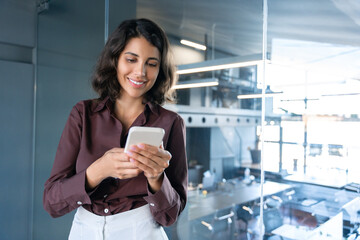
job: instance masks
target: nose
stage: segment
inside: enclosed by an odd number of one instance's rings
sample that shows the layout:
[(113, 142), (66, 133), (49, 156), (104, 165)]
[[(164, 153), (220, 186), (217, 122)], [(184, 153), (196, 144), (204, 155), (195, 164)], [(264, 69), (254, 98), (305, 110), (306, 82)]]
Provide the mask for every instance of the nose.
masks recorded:
[(139, 62), (136, 67), (136, 75), (139, 76), (144, 77), (146, 74), (146, 64), (141, 62)]

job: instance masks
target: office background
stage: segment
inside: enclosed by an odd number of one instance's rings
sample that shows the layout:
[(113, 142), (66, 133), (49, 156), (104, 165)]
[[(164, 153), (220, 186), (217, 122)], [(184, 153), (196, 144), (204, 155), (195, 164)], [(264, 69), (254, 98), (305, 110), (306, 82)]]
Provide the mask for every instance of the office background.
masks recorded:
[[(125, 0), (111, 0), (107, 12), (105, 1), (65, 0), (0, 0), (0, 104), (2, 111), (0, 118), (0, 239), (66, 239), (70, 229), (73, 213), (56, 219), (51, 218), (42, 207), (43, 186), (50, 173), (58, 142), (67, 117), (73, 105), (80, 100), (95, 97), (90, 85), (91, 73), (105, 41), (105, 21), (108, 12), (109, 33), (123, 20), (138, 17), (149, 17), (161, 24), (169, 35), (179, 65), (194, 64), (209, 60), (223, 60), (252, 55), (261, 56), (257, 58), (262, 61), (263, 33), (263, 0), (228, 0), (219, 5), (218, 1), (169, 1)], [(259, 148), (259, 141), (264, 140), (264, 169), (288, 178), (283, 180), (315, 183), (314, 176), (331, 176), (335, 171), (343, 173), (330, 181), (326, 178), (319, 179), (334, 189), (344, 190), (343, 186), (354, 181), (359, 164), (360, 149), (358, 129), (359, 109), (356, 105), (360, 91), (358, 84), (360, 26), (359, 13), (360, 7), (353, 1), (343, 4), (336, 0), (300, 1), (269, 0), (269, 10), (267, 58), (271, 59), (273, 68), (269, 67), (269, 73), (274, 75), (269, 82), (271, 91), (283, 93), (281, 98), (266, 99), (267, 111), (265, 116), (267, 133), (259, 138), (258, 129), (261, 124), (261, 99), (249, 100), (238, 100), (233, 90), (233, 85), (241, 94), (258, 93), (267, 86), (260, 86), (261, 78), (252, 67), (217, 73), (223, 80), (221, 89), (195, 89), (179, 91), (179, 102), (185, 106), (173, 109), (180, 111), (188, 126), (187, 135), (189, 160), (207, 170), (217, 170), (217, 180), (228, 179), (244, 174), (233, 170), (245, 166), (253, 167), (249, 148)], [(204, 52), (182, 47), (177, 42), (182, 37), (207, 44), (208, 50)], [(333, 69), (326, 77), (312, 75), (314, 67), (322, 73)], [(185, 81), (205, 76), (197, 74), (191, 77), (181, 76), (179, 81)], [(293, 173), (304, 172), (307, 167), (308, 178), (299, 178)], [(321, 101), (314, 100), (318, 94), (324, 95)], [(214, 107), (220, 110), (211, 116)], [(341, 75), (340, 81), (331, 77)], [(237, 74), (239, 79), (230, 77)], [(299, 69), (299, 64), (306, 67)]]

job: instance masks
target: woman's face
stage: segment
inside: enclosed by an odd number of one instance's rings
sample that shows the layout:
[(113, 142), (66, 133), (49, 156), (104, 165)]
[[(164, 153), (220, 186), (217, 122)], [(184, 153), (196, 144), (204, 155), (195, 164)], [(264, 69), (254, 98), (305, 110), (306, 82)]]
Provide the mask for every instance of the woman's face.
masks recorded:
[(146, 38), (141, 37), (137, 38), (132, 38), (127, 44), (119, 57), (117, 68), (117, 77), (122, 89), (121, 92), (121, 99), (127, 98), (140, 99), (142, 100), (145, 93), (151, 89), (157, 78), (159, 71), (161, 62), (159, 50), (145, 39)]

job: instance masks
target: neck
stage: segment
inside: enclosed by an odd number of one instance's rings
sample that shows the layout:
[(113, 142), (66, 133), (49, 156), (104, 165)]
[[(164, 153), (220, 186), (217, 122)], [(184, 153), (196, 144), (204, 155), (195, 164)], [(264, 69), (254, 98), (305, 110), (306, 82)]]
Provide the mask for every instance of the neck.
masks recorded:
[(128, 129), (139, 115), (144, 111), (144, 106), (146, 106), (142, 103), (142, 99), (131, 99), (121, 98), (121, 97), (117, 99), (116, 100), (114, 108), (114, 112), (116, 116), (121, 122), (122, 123), (124, 128)]

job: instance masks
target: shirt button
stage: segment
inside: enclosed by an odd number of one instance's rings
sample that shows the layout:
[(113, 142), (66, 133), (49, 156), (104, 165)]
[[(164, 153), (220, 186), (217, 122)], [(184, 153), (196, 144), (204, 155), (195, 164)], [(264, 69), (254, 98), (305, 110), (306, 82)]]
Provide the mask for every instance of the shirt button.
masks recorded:
[(79, 205), (82, 205), (82, 202), (81, 201), (77, 201), (78, 206)]
[(150, 206), (155, 206), (155, 204), (154, 203), (150, 203)]
[(104, 211), (106, 214), (110, 211), (109, 210), (108, 208), (105, 208)]
[(109, 195), (106, 194), (102, 197), (105, 198)]

